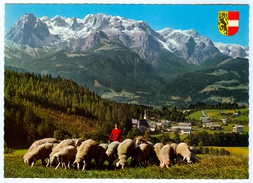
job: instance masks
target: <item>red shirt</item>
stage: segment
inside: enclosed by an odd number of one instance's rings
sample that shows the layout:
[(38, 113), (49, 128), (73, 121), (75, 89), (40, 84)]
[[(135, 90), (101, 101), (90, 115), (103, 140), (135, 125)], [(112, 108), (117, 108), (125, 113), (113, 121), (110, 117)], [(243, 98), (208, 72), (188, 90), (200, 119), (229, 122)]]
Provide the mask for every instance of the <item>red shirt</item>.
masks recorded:
[(112, 129), (111, 133), (108, 140), (109, 141), (113, 140), (111, 141), (117, 141), (122, 142), (122, 130), (120, 129), (114, 129), (116, 128)]

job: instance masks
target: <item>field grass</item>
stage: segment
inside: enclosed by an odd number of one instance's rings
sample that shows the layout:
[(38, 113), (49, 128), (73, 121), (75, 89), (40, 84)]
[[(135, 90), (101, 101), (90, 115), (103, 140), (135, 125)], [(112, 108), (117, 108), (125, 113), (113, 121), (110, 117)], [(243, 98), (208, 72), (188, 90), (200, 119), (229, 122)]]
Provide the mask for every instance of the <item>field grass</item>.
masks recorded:
[(43, 167), (40, 161), (37, 162), (34, 167), (30, 167), (22, 162), (22, 156), (23, 150), (17, 150), (12, 155), (6, 154), (4, 156), (4, 178), (71, 178), (92, 179), (128, 179), (249, 179), (249, 160), (248, 156), (211, 156), (200, 158), (200, 162), (194, 164), (182, 165), (173, 165), (169, 168), (165, 169), (160, 169), (159, 167), (154, 165), (150, 165), (146, 167), (139, 168), (127, 167), (125, 169), (109, 170), (98, 170), (94, 169), (90, 170), (80, 171), (72, 169), (67, 170), (60, 168), (56, 170), (52, 167)]
[(212, 146), (207, 146), (209, 149), (212, 148), (221, 150), (219, 149), (223, 148), (231, 153), (229, 154), (231, 155), (249, 155), (249, 148), (247, 147), (228, 147)]
[[(222, 116), (218, 114), (220, 113), (218, 112), (223, 111), (228, 114), (229, 113), (233, 114), (236, 111), (240, 111), (242, 114), (248, 111), (250, 109), (246, 108), (244, 109), (227, 110), (213, 109), (208, 109), (204, 110), (204, 114), (207, 116), (209, 116), (212, 120), (212, 118), (223, 119), (221, 118), (225, 118), (228, 116)], [(201, 117), (203, 116), (201, 109), (200, 111), (197, 111), (189, 115), (189, 118), (193, 119), (197, 119), (197, 120)], [(241, 115), (235, 118), (232, 119), (236, 120), (248, 120), (248, 116), (244, 115)]]

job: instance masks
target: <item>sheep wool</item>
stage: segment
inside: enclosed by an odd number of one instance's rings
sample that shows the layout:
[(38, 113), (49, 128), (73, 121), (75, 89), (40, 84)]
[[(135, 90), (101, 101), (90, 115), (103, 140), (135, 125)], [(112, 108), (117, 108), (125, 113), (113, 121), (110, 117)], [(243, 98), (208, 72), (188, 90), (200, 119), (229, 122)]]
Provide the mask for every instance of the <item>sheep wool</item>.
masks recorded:
[(80, 139), (66, 139), (62, 141), (57, 145), (55, 146), (54, 147), (52, 151), (49, 156), (50, 162), (49, 160), (47, 165), (46, 165), (47, 167), (53, 165), (55, 162), (56, 164), (56, 159), (53, 158), (53, 155), (58, 152), (64, 147), (71, 146), (77, 146), (75, 145), (80, 144)]
[(168, 144), (165, 145), (161, 148), (159, 153), (160, 161), (160, 168), (164, 168), (164, 166), (168, 168), (171, 164), (171, 155), (175, 154), (174, 153), (173, 147)]
[(58, 143), (58, 140), (54, 138), (46, 138), (38, 140), (37, 140), (33, 142), (33, 144), (29, 147), (28, 152), (33, 151), (31, 150), (35, 149), (40, 145), (46, 143)]
[[(59, 169), (58, 168), (61, 164), (65, 169), (70, 168), (70, 164), (75, 160), (75, 157), (77, 152), (77, 148), (74, 146), (68, 146), (64, 147), (58, 152), (53, 155), (53, 159), (57, 159), (58, 163), (58, 164), (55, 169)], [(68, 166), (65, 165), (68, 164)]]
[(118, 158), (117, 151), (118, 145), (121, 143), (117, 141), (115, 141), (111, 142), (108, 146), (108, 147), (106, 151), (107, 159), (109, 163), (109, 167), (111, 167), (114, 161)]
[(118, 149), (117, 147), (118, 157), (119, 161), (116, 164), (117, 168), (120, 164), (123, 170), (125, 165), (126, 165), (126, 161), (129, 157), (133, 157), (135, 152), (135, 144), (133, 140), (131, 139), (127, 139), (125, 140), (119, 144)]
[(91, 139), (89, 139), (82, 142), (82, 143), (77, 150), (77, 152), (74, 163), (73, 164), (77, 163), (77, 169), (80, 169), (80, 163), (83, 163), (83, 167), (82, 170), (84, 170), (87, 164), (88, 166), (93, 158), (94, 159), (97, 153), (98, 149), (99, 143)]
[(40, 145), (39, 146), (31, 151), (26, 153), (23, 158), (24, 162), (25, 163), (29, 165), (31, 165), (32, 168), (34, 164), (35, 164), (37, 160), (41, 159), (41, 161), (44, 167), (46, 165), (45, 160), (45, 159), (49, 158), (49, 155), (52, 151), (53, 146), (54, 148), (54, 144), (52, 143), (45, 143)]
[(187, 163), (192, 163), (191, 159), (192, 155), (191, 150), (190, 152), (189, 146), (185, 143), (181, 142), (183, 143), (179, 143), (176, 147), (176, 154), (182, 156), (184, 161), (186, 158)]
[(160, 162), (160, 155), (159, 155), (161, 148), (165, 145), (162, 143), (156, 143), (154, 146), (154, 150), (157, 157)]

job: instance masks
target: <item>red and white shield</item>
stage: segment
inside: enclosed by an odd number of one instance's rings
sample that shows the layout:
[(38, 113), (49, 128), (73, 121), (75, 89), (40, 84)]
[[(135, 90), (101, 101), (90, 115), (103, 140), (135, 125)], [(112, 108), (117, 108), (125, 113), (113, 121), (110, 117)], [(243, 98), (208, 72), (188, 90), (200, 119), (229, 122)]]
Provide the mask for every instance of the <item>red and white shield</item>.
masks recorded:
[(220, 33), (226, 36), (230, 36), (234, 35), (238, 32), (239, 28), (239, 12), (237, 11), (219, 11), (218, 14), (218, 29)]

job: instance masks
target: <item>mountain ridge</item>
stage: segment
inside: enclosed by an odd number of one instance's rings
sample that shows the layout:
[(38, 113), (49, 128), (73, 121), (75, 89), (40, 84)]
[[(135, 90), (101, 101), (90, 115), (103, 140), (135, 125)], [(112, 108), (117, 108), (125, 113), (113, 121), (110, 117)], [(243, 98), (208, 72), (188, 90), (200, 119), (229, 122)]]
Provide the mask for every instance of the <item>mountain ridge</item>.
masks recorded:
[[(140, 57), (151, 62), (157, 59), (159, 53), (165, 50), (169, 51), (184, 59), (188, 62), (196, 64), (200, 64), (213, 55), (219, 54), (221, 49), (224, 54), (230, 54), (222, 50), (234, 45), (223, 46), (225, 45), (219, 46), (220, 51), (210, 39), (204, 36), (200, 36), (196, 30), (174, 30), (169, 28), (165, 28), (159, 31), (154, 31), (146, 22), (142, 21), (129, 20), (119, 16), (111, 16), (100, 13), (96, 14), (88, 14), (82, 19), (78, 19), (75, 17), (69, 18), (65, 18), (58, 15), (53, 18), (46, 17), (38, 18), (31, 14), (22, 15), (17, 22), (9, 29), (5, 35), (5, 40), (10, 40), (19, 44), (26, 44), (33, 48), (43, 46), (48, 46), (52, 48), (60, 50), (61, 49), (69, 51), (88, 51), (96, 42), (97, 33), (102, 31), (107, 37), (109, 40), (118, 39), (122, 41), (122, 43), (133, 51), (140, 55)], [(25, 25), (23, 31), (14, 27), (21, 25), (19, 24)], [(242, 57), (247, 57), (248, 53), (246, 50)], [(240, 47), (243, 49), (249, 49), (247, 48)]]

